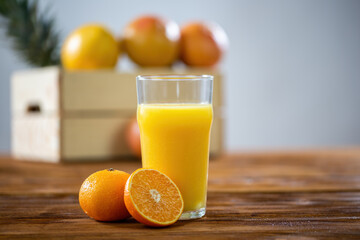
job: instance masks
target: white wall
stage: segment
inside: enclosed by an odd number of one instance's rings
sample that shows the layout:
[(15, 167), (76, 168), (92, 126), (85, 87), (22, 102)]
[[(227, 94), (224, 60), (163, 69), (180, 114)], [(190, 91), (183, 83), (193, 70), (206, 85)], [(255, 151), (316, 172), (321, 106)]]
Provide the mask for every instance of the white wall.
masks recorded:
[[(226, 135), (227, 145), (230, 150), (281, 148), (295, 148), (360, 144), (360, 1), (339, 0), (267, 1), (208, 0), (156, 1), (76, 0), (48, 1), (40, 0), (41, 7), (52, 3), (52, 12), (55, 16), (63, 38), (75, 28), (89, 22), (99, 22), (108, 26), (116, 35), (120, 34), (125, 24), (135, 17), (145, 13), (156, 13), (173, 19), (181, 24), (195, 19), (216, 21), (226, 29), (231, 42), (230, 50), (221, 68), (227, 75), (226, 93), (227, 111), (227, 128)], [(9, 77), (12, 70), (24, 68), (24, 64), (8, 49), (7, 44), (2, 37), (0, 44), (0, 151), (8, 151), (10, 147), (9, 94)]]

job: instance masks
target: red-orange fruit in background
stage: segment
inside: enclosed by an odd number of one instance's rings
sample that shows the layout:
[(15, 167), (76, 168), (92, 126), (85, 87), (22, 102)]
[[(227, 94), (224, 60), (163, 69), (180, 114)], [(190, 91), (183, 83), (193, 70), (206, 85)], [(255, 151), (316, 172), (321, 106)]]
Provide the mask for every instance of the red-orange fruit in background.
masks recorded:
[(127, 144), (131, 151), (136, 157), (141, 158), (141, 151), (140, 136), (140, 132), (136, 117), (134, 118), (132, 118), (128, 124), (125, 133), (125, 137)]
[(218, 24), (212, 23), (192, 22), (182, 27), (181, 31), (180, 52), (180, 57), (182, 61), (186, 64), (190, 66), (199, 67), (207, 67), (215, 65), (220, 61), (224, 54), (227, 48), (228, 44), (228, 40), (227, 36), (225, 32)]
[(144, 16), (136, 19), (126, 26), (123, 35), (123, 42), (125, 50), (132, 61), (141, 66), (149, 67), (169, 66), (178, 59), (180, 35), (180, 30), (177, 24), (173, 21), (155, 16)]

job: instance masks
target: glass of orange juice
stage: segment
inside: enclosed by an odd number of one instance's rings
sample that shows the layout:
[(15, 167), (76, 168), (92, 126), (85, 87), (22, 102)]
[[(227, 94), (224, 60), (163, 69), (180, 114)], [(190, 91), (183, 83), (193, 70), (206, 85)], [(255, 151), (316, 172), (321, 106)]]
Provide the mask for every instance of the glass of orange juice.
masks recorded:
[(210, 134), (213, 116), (212, 97), (213, 76), (207, 75), (160, 75), (156, 76), (148, 75), (142, 75), (137, 77), (137, 93), (138, 99), (137, 118), (140, 130), (142, 161), (143, 167), (159, 170), (171, 178), (178, 185), (184, 201), (184, 211), (180, 219), (187, 219), (200, 218), (205, 215), (206, 209)]

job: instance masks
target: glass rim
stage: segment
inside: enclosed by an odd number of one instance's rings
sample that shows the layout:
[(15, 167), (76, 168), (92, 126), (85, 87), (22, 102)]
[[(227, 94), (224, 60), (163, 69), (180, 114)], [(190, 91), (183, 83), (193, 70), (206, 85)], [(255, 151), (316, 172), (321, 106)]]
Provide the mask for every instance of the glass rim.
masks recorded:
[(213, 81), (214, 77), (211, 75), (204, 74), (202, 75), (174, 74), (161, 74), (157, 75), (139, 75), (135, 78), (138, 80), (143, 81), (202, 81), (206, 80), (209, 81)]

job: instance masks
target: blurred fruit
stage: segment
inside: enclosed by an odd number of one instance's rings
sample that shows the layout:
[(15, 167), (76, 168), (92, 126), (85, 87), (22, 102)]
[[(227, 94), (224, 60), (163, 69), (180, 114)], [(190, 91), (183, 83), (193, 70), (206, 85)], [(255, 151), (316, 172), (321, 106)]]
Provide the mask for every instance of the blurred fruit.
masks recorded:
[(111, 169), (96, 172), (90, 175), (83, 183), (79, 192), (79, 203), (84, 212), (90, 217), (99, 221), (112, 221), (121, 220), (129, 217), (130, 215), (124, 203), (124, 189), (126, 182), (130, 175), (125, 172), (116, 170), (109, 168)]
[(144, 16), (136, 19), (127, 26), (124, 31), (124, 47), (129, 57), (136, 63), (141, 66), (170, 66), (178, 57), (179, 49), (180, 31), (178, 25), (173, 21), (153, 16)]
[(227, 36), (225, 32), (219, 25), (212, 23), (206, 23), (195, 22), (185, 25), (181, 30), (180, 53), (180, 58), (186, 65), (192, 66), (205, 67), (212, 66), (219, 62), (224, 53), (226, 49), (228, 44), (228, 40)]
[(62, 47), (61, 54), (62, 65), (67, 69), (72, 70), (97, 69), (108, 68), (113, 68), (116, 64), (118, 59), (119, 51), (118, 43), (109, 31), (104, 26), (92, 24), (93, 25), (85, 25), (77, 29), (70, 34), (65, 41)]
[(117, 39), (117, 41), (119, 52), (119, 54), (120, 56), (124, 48), (124, 39), (121, 37)]
[(128, 145), (128, 146), (133, 154), (138, 157), (141, 158), (141, 153), (140, 134), (139, 128), (136, 117), (131, 119), (126, 128), (125, 135), (126, 141)]
[(174, 182), (164, 174), (156, 170), (141, 168), (132, 173), (128, 179), (125, 188), (124, 198), (125, 204), (130, 214), (138, 221), (146, 225), (156, 227), (162, 227), (170, 225), (176, 222), (181, 215), (184, 207), (184, 203), (180, 191)]

